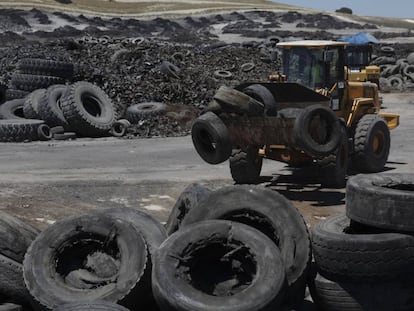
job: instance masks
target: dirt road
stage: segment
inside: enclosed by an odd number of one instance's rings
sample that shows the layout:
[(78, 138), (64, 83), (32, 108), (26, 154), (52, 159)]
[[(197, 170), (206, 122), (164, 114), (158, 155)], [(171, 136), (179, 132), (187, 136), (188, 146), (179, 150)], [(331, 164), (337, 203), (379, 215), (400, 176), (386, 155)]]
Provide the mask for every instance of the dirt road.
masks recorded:
[[(227, 162), (213, 167), (202, 161), (193, 149), (190, 136), (179, 138), (158, 138), (143, 140), (125, 140), (113, 138), (93, 139), (79, 139), (75, 141), (18, 143), (0, 144), (0, 209), (11, 213), (40, 228), (44, 228), (49, 224), (63, 217), (81, 213), (90, 209), (108, 207), (141, 207), (146, 209), (160, 220), (165, 221), (180, 192), (191, 182), (201, 182), (214, 189), (233, 184)], [(329, 215), (343, 211), (345, 200), (345, 189), (322, 189), (313, 174), (318, 173), (307, 170), (293, 171), (281, 163), (266, 160), (262, 173), (262, 184), (280, 192), (289, 198), (299, 208), (310, 226)], [(383, 94), (385, 111), (401, 113), (401, 126), (392, 132), (392, 145), (387, 170), (398, 172), (411, 172), (414, 167), (414, 93), (404, 94)]]

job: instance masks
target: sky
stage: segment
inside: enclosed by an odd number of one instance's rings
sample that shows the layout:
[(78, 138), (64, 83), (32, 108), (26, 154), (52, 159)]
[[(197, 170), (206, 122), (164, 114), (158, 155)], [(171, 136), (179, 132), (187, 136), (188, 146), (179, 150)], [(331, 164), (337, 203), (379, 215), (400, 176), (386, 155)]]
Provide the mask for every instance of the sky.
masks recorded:
[(352, 9), (353, 13), (359, 15), (405, 18), (414, 18), (414, 0), (272, 0), (275, 2), (284, 3), (304, 7), (329, 11), (334, 11), (342, 7), (347, 7)]

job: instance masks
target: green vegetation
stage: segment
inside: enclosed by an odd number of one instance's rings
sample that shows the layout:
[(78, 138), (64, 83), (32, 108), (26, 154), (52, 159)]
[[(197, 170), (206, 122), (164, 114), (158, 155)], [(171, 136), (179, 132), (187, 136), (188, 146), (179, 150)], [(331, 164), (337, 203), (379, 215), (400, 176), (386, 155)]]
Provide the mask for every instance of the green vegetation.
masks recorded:
[(336, 10), (335, 12), (347, 14), (353, 14), (353, 13), (352, 9), (345, 7), (341, 7), (341, 8)]

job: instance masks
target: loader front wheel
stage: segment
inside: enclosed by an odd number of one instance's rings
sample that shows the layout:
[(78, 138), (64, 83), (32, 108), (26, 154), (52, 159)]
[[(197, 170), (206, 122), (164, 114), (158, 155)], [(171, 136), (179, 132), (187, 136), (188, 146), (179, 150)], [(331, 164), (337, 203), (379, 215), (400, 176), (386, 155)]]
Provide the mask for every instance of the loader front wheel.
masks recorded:
[(236, 184), (254, 184), (258, 183), (262, 166), (263, 158), (258, 155), (258, 147), (254, 146), (249, 146), (246, 151), (238, 149), (234, 149), (231, 156), (229, 160), (230, 165), (230, 169), (232, 177)]
[(390, 147), (390, 131), (384, 119), (374, 114), (370, 114), (362, 117), (358, 122), (355, 133), (354, 140), (354, 162), (357, 169), (362, 172), (371, 173), (382, 171), (387, 161)]

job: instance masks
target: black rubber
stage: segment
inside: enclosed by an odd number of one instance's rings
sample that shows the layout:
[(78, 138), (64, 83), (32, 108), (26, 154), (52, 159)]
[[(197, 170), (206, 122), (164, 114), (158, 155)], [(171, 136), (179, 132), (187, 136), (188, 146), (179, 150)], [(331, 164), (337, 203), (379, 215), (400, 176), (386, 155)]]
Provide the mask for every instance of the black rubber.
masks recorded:
[(17, 65), (17, 69), (22, 73), (29, 74), (49, 76), (52, 76), (64, 78), (71, 80), (73, 77), (74, 71), (74, 67), (73, 63), (60, 61), (56, 61), (44, 59), (28, 58), (23, 58), (25, 59), (20, 59)]
[(66, 304), (57, 307), (57, 308), (53, 309), (53, 311), (129, 311), (128, 309), (120, 305), (114, 303), (101, 301), (95, 301), (91, 302), (85, 302)]
[(243, 89), (243, 93), (244, 93), (258, 101), (264, 104), (264, 112), (265, 116), (276, 116), (277, 114), (278, 107), (273, 95), (272, 94), (265, 86), (258, 84), (253, 84)]
[(61, 108), (64, 116), (69, 125), (69, 128), (75, 132), (85, 136), (89, 136), (94, 137), (106, 134), (110, 129), (115, 121), (115, 114), (112, 102), (102, 89), (88, 82), (77, 82), (69, 87), (65, 93), (61, 98)]
[(22, 306), (18, 304), (10, 303), (0, 303), (0, 311), (22, 311)]
[(123, 123), (121, 122), (115, 121), (112, 126), (109, 132), (111, 132), (109, 133), (115, 137), (122, 137), (126, 134), (127, 130), (128, 127)]
[(167, 107), (166, 104), (159, 102), (145, 102), (143, 103), (135, 104), (128, 107), (126, 111), (126, 115), (125, 116), (128, 121), (135, 124), (149, 116), (153, 116), (158, 115), (165, 113)]
[(56, 126), (51, 128), (50, 129), (50, 130), (53, 135), (56, 134), (60, 134), (64, 133), (64, 127), (62, 126)]
[(406, 234), (373, 232), (374, 233), (359, 233), (350, 226), (350, 220), (344, 215), (329, 217), (328, 219), (317, 224), (312, 230), (312, 241), (313, 253), (318, 269), (326, 275), (334, 279), (367, 281), (386, 280), (397, 280), (409, 277), (414, 270), (414, 237)]
[(47, 141), (52, 139), (53, 135), (50, 130), (50, 128), (49, 126), (45, 124), (41, 124), (38, 128), (37, 133), (38, 131), (38, 136), (39, 140), (43, 141)]
[(25, 101), (24, 99), (15, 99), (13, 100), (7, 101), (1, 105), (0, 106), (0, 118), (5, 120), (12, 119), (25, 119), (23, 109)]
[(160, 66), (160, 72), (170, 77), (176, 78), (177, 79), (179, 78), (180, 70), (179, 68), (170, 62), (166, 61), (163, 61)]
[(192, 139), (195, 149), (203, 160), (211, 164), (218, 164), (224, 162), (230, 157), (232, 149), (230, 135), (226, 126), (218, 116), (212, 112), (207, 112), (196, 119), (193, 123), (191, 131)]
[(409, 311), (414, 309), (414, 302), (412, 298), (414, 294), (414, 282), (380, 282), (370, 283), (363, 280), (356, 281), (341, 281), (337, 282), (328, 279), (319, 274), (314, 278), (309, 284), (310, 293), (319, 311), (320, 310), (345, 311), (378, 311), (401, 310)]
[[(126, 221), (100, 214), (95, 214), (67, 218), (53, 224), (40, 233), (27, 251), (24, 261), (24, 277), (26, 286), (34, 298), (45, 307), (52, 309), (62, 304), (75, 302), (101, 300), (116, 302), (128, 307), (139, 305), (140, 297), (140, 292), (136, 290), (146, 267), (147, 257), (147, 250), (145, 242), (140, 232), (132, 225)], [(89, 289), (70, 285), (70, 282), (65, 282), (65, 278), (69, 277), (71, 272), (81, 269), (86, 269), (88, 256), (98, 251), (105, 253), (119, 261), (119, 268), (116, 274), (106, 281), (99, 281)]]
[(248, 72), (254, 69), (256, 65), (254, 63), (250, 62), (249, 63), (245, 63), (240, 66), (240, 69), (244, 72)]
[(216, 70), (213, 75), (214, 75), (215, 78), (220, 79), (228, 79), (232, 78), (233, 74), (229, 71), (225, 70)]
[(263, 157), (259, 156), (258, 151), (259, 148), (255, 146), (248, 146), (247, 150), (235, 149), (232, 150), (232, 154), (229, 160), (230, 169), (231, 175), (236, 184), (255, 184), (259, 182), (260, 178), (261, 168), (262, 170)]
[(38, 129), (41, 124), (44, 124), (44, 121), (31, 119), (30, 120), (22, 119), (16, 119), (12, 120), (0, 120), (0, 142), (14, 142), (33, 141), (38, 140)]
[(165, 227), (168, 235), (170, 235), (175, 232), (179, 229), (183, 220), (190, 210), (198, 206), (199, 202), (207, 197), (212, 192), (209, 188), (203, 185), (196, 183), (194, 183), (187, 186), (180, 195), (171, 211)]
[(42, 120), (44, 120), (49, 127), (62, 126), (68, 126), (67, 122), (63, 114), (61, 106), (61, 101), (62, 97), (68, 89), (70, 87), (66, 85), (52, 85), (43, 93), (43, 97), (39, 105), (39, 114)]
[(262, 187), (251, 185), (240, 185), (238, 186), (229, 186), (213, 192), (194, 209), (189, 212), (182, 223), (182, 227), (204, 220), (211, 219), (222, 219), (240, 222), (251, 226), (259, 230), (264, 233), (280, 248), (285, 265), (288, 286), (285, 304), (296, 308), (296, 303), (302, 302), (305, 288), (306, 277), (310, 261), (311, 255), (310, 239), (306, 225), (301, 215), (295, 207), (284, 197), (276, 192)]
[[(333, 152), (339, 144), (341, 139), (341, 127), (338, 119), (331, 109), (320, 105), (311, 105), (303, 110), (296, 119), (294, 124), (293, 135), (295, 143), (308, 154), (314, 156), (326, 156)], [(317, 131), (314, 127), (321, 129)]]
[(17, 218), (0, 210), (0, 254), (5, 256), (19, 263), (22, 263), (25, 254), (29, 246), (38, 234), (39, 232), (38, 230), (23, 222)]
[(11, 79), (11, 85), (17, 89), (26, 91), (30, 92), (37, 89), (46, 88), (52, 85), (57, 84), (62, 84), (66, 81), (63, 78), (51, 76), (38, 75), (26, 74), (14, 73)]
[(41, 118), (39, 114), (39, 107), (41, 104), (42, 100), (44, 100), (44, 94), (46, 93), (46, 89), (39, 89), (32, 92), (28, 95), (25, 98), (25, 99), (23, 107), (23, 113), (25, 118), (30, 119), (41, 119)]
[(169, 237), (161, 246), (155, 258), (152, 279), (153, 291), (161, 310), (198, 311), (207, 310), (236, 311), (262, 311), (279, 310), (285, 286), (285, 276), (283, 260), (279, 250), (269, 238), (259, 231), (243, 224), (220, 220), (210, 220), (201, 222), (181, 229)]
[(377, 227), (400, 231), (405, 231), (414, 232), (414, 174), (407, 173), (401, 174), (390, 174), (385, 174), (363, 175), (361, 174), (350, 178), (347, 184), (347, 191), (346, 202), (347, 208), (346, 212), (348, 217), (361, 223)]
[(53, 134), (53, 139), (58, 140), (73, 140), (77, 138), (77, 137), (76, 133), (72, 132), (66, 132), (62, 133), (57, 133)]
[[(353, 162), (359, 171), (369, 173), (379, 172), (383, 170), (388, 158), (390, 146), (390, 132), (386, 122), (381, 117), (374, 114), (369, 114), (363, 116), (358, 122), (355, 130), (354, 141), (354, 151)], [(373, 146), (376, 139), (378, 140), (378, 150), (375, 150)]]
[(7, 89), (6, 92), (5, 96), (6, 98), (6, 102), (7, 100), (20, 99), (26, 97), (30, 92), (14, 89)]

